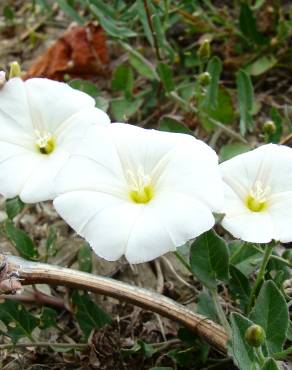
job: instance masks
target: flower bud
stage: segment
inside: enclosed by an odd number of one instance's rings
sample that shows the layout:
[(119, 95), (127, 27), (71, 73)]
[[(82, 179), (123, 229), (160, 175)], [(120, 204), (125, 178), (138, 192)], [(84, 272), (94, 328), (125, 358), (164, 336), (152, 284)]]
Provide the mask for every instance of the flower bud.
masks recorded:
[(212, 78), (211, 77), (210, 73), (208, 72), (203, 72), (205, 73), (201, 73), (198, 77), (199, 81), (202, 86), (208, 86), (210, 83)]
[(15, 62), (11, 62), (10, 65), (9, 79), (16, 77), (20, 77), (21, 75), (21, 68), (18, 62), (14, 61)]
[(245, 338), (248, 344), (253, 347), (258, 347), (262, 345), (265, 339), (265, 333), (264, 329), (260, 326), (255, 324), (253, 324), (246, 330), (245, 334)]
[(210, 58), (211, 52), (210, 42), (207, 38), (200, 46), (197, 53), (201, 61), (205, 62)]
[(269, 120), (264, 123), (263, 128), (264, 133), (269, 134), (267, 135), (271, 135), (275, 133), (276, 131), (276, 126), (274, 122), (275, 121)]

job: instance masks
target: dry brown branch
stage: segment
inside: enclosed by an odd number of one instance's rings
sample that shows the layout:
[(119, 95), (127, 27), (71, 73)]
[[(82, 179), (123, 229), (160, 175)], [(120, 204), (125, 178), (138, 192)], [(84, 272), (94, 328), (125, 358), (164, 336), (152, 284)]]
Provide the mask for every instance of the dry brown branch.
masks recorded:
[(23, 285), (44, 283), (47, 284), (68, 286), (74, 288), (86, 290), (123, 300), (162, 315), (177, 322), (190, 329), (207, 342), (221, 352), (226, 352), (227, 335), (224, 329), (219, 325), (204, 317), (193, 312), (182, 305), (160, 294), (141, 288), (124, 283), (110, 278), (98, 276), (70, 269), (42, 263), (27, 261), (21, 258), (14, 256), (6, 256), (6, 262), (8, 265), (8, 271), (17, 271)]

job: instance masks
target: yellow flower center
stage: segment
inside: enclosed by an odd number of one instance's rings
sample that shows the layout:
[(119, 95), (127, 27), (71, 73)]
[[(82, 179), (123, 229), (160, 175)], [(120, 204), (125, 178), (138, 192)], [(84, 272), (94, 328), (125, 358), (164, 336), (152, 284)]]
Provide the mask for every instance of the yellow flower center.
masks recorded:
[(42, 154), (47, 154), (45, 155), (51, 154), (54, 150), (56, 145), (55, 140), (51, 133), (47, 132), (40, 132), (39, 130), (35, 130), (36, 140), (36, 146), (38, 151)]
[(138, 172), (136, 174), (129, 170), (127, 171), (128, 177), (128, 181), (130, 189), (129, 194), (131, 200), (136, 203), (141, 204), (145, 204), (147, 203), (153, 198), (154, 194), (154, 189), (152, 183), (151, 185), (151, 180), (150, 176), (144, 174), (143, 168), (139, 168)]
[(248, 208), (253, 212), (260, 212), (266, 209), (268, 205), (267, 198), (267, 196), (270, 192), (270, 187), (268, 186), (264, 188), (262, 182), (258, 180), (258, 181), (255, 182), (254, 186), (250, 191), (246, 198), (245, 203), (247, 207)]

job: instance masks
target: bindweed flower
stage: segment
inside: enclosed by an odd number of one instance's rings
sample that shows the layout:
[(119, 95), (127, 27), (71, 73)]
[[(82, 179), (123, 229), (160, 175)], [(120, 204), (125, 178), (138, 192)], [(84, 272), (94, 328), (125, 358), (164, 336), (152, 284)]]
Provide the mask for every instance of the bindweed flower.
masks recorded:
[(225, 206), (223, 211), (225, 214), (221, 225), (235, 237), (248, 242), (263, 243), (267, 243), (274, 239), (285, 243), (292, 241), (292, 149), (284, 146), (272, 144), (268, 144), (243, 154), (237, 156), (221, 164), (220, 166), (225, 186)]
[(57, 211), (72, 228), (89, 242), (96, 254), (108, 260), (113, 261), (124, 255), (130, 263), (138, 263), (148, 261), (176, 248), (189, 240), (210, 229), (214, 224), (213, 211), (220, 211), (222, 206), (223, 192), (216, 153), (204, 143), (188, 135), (148, 130), (125, 124), (115, 123), (105, 128), (90, 127), (76, 155), (72, 156), (56, 180), (56, 190), (59, 195), (53, 202)]
[(68, 158), (70, 153), (78, 144), (86, 129), (91, 125), (106, 125), (110, 123), (108, 116), (102, 111), (94, 107), (95, 103), (91, 97), (79, 91), (73, 89), (64, 83), (52, 81), (47, 79), (35, 78), (23, 82), (20, 78), (11, 78), (0, 91), (0, 193), (8, 198), (19, 195), (22, 201), (32, 203), (54, 198), (53, 181), (55, 176)]

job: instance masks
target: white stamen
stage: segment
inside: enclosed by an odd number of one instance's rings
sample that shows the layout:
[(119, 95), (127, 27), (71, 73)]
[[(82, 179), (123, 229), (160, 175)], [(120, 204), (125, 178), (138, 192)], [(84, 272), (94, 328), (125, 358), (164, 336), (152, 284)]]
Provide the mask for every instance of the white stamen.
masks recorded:
[(140, 166), (138, 169), (137, 173), (135, 173), (131, 170), (127, 170), (128, 179), (128, 183), (131, 189), (138, 192), (143, 191), (143, 189), (151, 184), (151, 178), (150, 176), (145, 174), (143, 168)]
[(39, 148), (46, 148), (46, 147), (48, 143), (52, 138), (52, 134), (48, 132), (44, 131), (42, 132), (38, 130), (34, 130), (37, 140), (36, 139), (36, 144), (37, 144)]
[(263, 187), (263, 185), (261, 181), (259, 180), (257, 180), (254, 185), (253, 187), (250, 191), (250, 196), (255, 200), (260, 203), (263, 203), (267, 201), (267, 196), (270, 194), (271, 190), (270, 186)]

